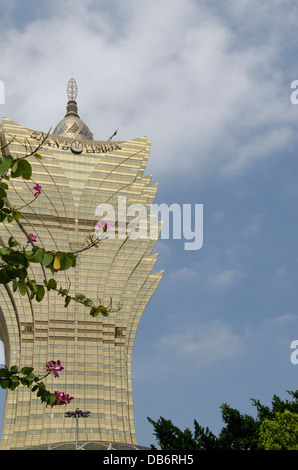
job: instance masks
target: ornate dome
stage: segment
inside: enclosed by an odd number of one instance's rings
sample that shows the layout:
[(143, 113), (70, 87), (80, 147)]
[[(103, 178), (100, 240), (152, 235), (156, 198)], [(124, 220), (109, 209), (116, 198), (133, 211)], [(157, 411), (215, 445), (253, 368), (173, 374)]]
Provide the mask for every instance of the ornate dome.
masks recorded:
[(72, 138), (78, 138), (86, 140), (93, 140), (93, 135), (88, 127), (80, 118), (78, 114), (78, 108), (76, 100), (77, 96), (77, 86), (76, 82), (72, 77), (68, 84), (67, 91), (68, 97), (67, 112), (65, 116), (58, 124), (55, 128), (53, 132), (54, 135), (67, 137)]
[(54, 135), (67, 137), (74, 138), (79, 138), (89, 140), (93, 140), (93, 135), (89, 128), (78, 116), (70, 116), (66, 115), (58, 124), (55, 128), (53, 132)]

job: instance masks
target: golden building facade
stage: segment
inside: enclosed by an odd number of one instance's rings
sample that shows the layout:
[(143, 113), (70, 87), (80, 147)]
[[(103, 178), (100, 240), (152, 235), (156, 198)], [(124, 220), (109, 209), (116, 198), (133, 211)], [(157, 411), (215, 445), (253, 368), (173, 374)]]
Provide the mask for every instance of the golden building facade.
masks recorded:
[[(1, 286), (0, 299), (0, 336), (4, 344), (6, 365), (33, 366), (35, 373), (41, 373), (47, 361), (59, 359), (64, 369), (58, 378), (50, 376), (46, 382), (48, 390), (61, 390), (75, 398), (68, 406), (46, 407), (35, 394), (24, 386), (7, 392), (0, 449), (22, 449), (42, 445), (73, 441), (75, 434), (75, 420), (64, 418), (64, 412), (76, 408), (91, 411), (90, 418), (79, 420), (79, 441), (101, 441), (137, 444), (134, 425), (132, 386), (132, 359), (134, 340), (141, 315), (160, 282), (162, 272), (152, 272), (158, 254), (152, 254), (157, 236), (147, 235), (130, 237), (128, 231), (120, 233), (117, 209), (120, 201), (124, 200), (127, 208), (137, 203), (149, 211), (158, 187), (144, 173), (149, 155), (150, 143), (146, 137), (125, 141), (94, 141), (92, 133), (78, 116), (76, 97), (71, 93), (68, 103), (66, 116), (46, 139), (39, 153), (43, 158), (28, 157), (33, 169), (31, 180), (16, 179), (10, 180), (9, 201), (14, 208), (21, 208), (22, 216), (20, 222), (27, 232), (37, 236), (36, 244), (48, 250), (77, 252), (85, 246), (87, 237), (93, 234), (100, 217), (96, 217), (96, 208), (104, 203), (115, 207), (114, 237), (104, 236), (98, 247), (78, 253), (76, 268), (54, 274), (46, 272), (47, 279), (54, 276), (60, 286), (71, 287), (71, 293), (83, 293), (96, 302), (120, 304), (121, 308), (110, 313), (108, 317), (91, 317), (87, 308), (73, 301), (65, 309), (63, 298), (49, 291), (41, 303), (12, 291), (11, 286)], [(37, 147), (44, 137), (44, 133), (25, 128), (3, 117), (1, 127), (2, 145), (9, 143), (4, 152), (15, 157)], [(1, 239), (5, 244), (11, 235), (26, 246), (27, 239), (17, 225), (3, 222), (1, 226)], [(45, 277), (41, 267), (36, 265), (30, 273), (42, 282)], [(42, 187), (40, 195), (35, 198), (33, 188), (37, 183)], [(132, 212), (126, 216), (125, 228), (135, 217)]]

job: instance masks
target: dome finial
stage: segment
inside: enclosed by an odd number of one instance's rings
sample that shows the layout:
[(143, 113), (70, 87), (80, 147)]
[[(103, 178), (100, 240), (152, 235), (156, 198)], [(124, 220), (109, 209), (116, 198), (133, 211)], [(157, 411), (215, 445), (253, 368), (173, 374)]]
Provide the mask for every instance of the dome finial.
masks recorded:
[(79, 117), (78, 114), (78, 108), (76, 100), (77, 99), (78, 89), (77, 84), (74, 78), (71, 78), (68, 83), (67, 87), (67, 91), (68, 101), (66, 112), (67, 110), (66, 116), (70, 115), (74, 115)]
[(74, 78), (71, 78), (68, 83), (67, 87), (67, 91), (68, 101), (76, 101), (78, 92), (78, 89), (77, 84)]

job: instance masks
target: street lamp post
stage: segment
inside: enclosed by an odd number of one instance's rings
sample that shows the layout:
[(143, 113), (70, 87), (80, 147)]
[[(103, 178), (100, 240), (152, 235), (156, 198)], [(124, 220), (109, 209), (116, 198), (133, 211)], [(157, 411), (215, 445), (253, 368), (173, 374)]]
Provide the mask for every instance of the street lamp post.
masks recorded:
[(86, 418), (90, 416), (90, 411), (83, 411), (78, 408), (76, 408), (75, 411), (69, 411), (65, 412), (64, 417), (75, 418), (76, 418), (76, 435), (75, 446), (75, 450), (78, 450), (78, 419), (81, 417)]

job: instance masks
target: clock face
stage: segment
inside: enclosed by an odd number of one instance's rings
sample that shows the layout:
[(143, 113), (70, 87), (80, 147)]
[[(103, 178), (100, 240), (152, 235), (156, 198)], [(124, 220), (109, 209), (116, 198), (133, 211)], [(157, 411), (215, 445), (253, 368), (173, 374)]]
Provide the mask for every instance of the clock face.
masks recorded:
[(82, 153), (83, 149), (83, 144), (78, 140), (74, 140), (71, 144), (71, 150), (72, 152), (77, 154)]

